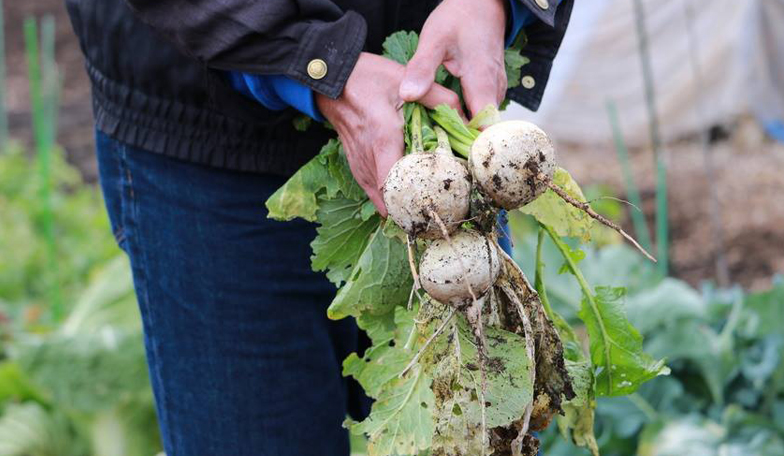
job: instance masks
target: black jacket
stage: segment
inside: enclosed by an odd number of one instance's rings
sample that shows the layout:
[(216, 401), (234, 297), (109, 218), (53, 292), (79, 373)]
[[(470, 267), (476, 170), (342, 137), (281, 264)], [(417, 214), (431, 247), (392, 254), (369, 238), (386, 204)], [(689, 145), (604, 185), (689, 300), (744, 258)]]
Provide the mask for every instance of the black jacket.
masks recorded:
[[(129, 145), (191, 161), (234, 170), (291, 174), (313, 156), (332, 133), (316, 124), (303, 134), (292, 127), (293, 109), (274, 113), (230, 88), (217, 70), (234, 70), (262, 74), (284, 74), (331, 98), (338, 97), (361, 51), (380, 53), (384, 38), (396, 30), (419, 30), (439, 0), (67, 0), (67, 7), (82, 48), (93, 87), (93, 105), (97, 129)], [(523, 53), (532, 60), (523, 73), (535, 78), (535, 87), (517, 89), (511, 96), (532, 110), (538, 108), (550, 68), (568, 22), (573, 0), (563, 0), (559, 8), (538, 9), (536, 0), (522, 0), (543, 20), (527, 29), (529, 41)], [(328, 71), (322, 79), (313, 79), (308, 75), (307, 66), (314, 58), (325, 61)]]

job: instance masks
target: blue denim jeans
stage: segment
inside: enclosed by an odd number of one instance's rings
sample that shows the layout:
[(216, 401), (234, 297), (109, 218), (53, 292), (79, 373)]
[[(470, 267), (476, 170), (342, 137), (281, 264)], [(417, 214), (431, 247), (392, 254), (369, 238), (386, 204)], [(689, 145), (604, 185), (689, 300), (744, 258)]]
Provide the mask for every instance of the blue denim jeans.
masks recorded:
[(96, 137), (100, 179), (111, 223), (119, 245), (129, 255), (143, 323), (150, 375), (165, 449), (167, 456), (348, 456), (349, 448), (348, 432), (341, 425), (349, 412), (360, 420), (369, 409), (369, 402), (357, 384), (341, 376), (341, 362), (349, 353), (360, 350), (360, 336), (354, 320), (329, 321), (325, 313), (336, 288), (321, 274), (311, 271), (309, 244), (315, 235), (314, 225), (300, 220), (283, 223), (267, 219), (264, 201), (286, 180), (281, 177), (231, 172), (183, 162), (121, 144), (99, 132)]

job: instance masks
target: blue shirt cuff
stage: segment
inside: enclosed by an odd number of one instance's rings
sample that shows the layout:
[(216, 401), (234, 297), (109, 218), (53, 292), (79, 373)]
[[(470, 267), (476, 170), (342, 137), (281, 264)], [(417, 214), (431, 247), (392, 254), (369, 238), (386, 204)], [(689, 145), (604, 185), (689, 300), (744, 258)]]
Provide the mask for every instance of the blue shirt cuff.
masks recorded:
[[(505, 44), (507, 48), (511, 46), (523, 28), (537, 21), (537, 18), (525, 4), (520, 0), (509, 0), (511, 21), (511, 26), (506, 38)], [(557, 7), (561, 0), (556, 0), (554, 6)]]
[(228, 76), (231, 86), (248, 97), (255, 100), (270, 110), (280, 111), (288, 107), (292, 107), (314, 119), (321, 122), (325, 120), (317, 108), (313, 91), (308, 87), (283, 75), (261, 75), (236, 72), (229, 72)]

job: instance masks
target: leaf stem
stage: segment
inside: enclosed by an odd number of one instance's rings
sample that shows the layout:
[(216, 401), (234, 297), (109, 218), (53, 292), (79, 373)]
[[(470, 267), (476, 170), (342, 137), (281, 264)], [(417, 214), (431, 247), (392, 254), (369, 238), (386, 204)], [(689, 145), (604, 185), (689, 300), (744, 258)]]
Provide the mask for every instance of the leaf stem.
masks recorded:
[(424, 153), (424, 148), (422, 134), (422, 109), (419, 104), (415, 104), (413, 108), (411, 119), (410, 129), (412, 148), (414, 153)]
[(452, 150), (449, 139), (448, 135), (444, 129), (439, 126), (435, 126), (434, 129), (437, 139), (437, 145), (436, 152), (445, 154), (452, 155)]
[(453, 151), (456, 152), (465, 159), (469, 159), (470, 149), (470, 145), (459, 141), (456, 137), (450, 136), (449, 141)]
[(605, 358), (605, 365), (604, 367), (607, 371), (607, 375), (609, 390), (612, 391), (612, 369), (610, 353), (609, 335), (601, 314), (599, 310), (597, 302), (587, 281), (579, 268), (572, 258), (565, 244), (550, 226), (542, 224), (541, 226), (545, 229), (562, 255), (572, 273), (576, 279), (587, 301), (600, 329)]
[(542, 253), (544, 241), (545, 231), (540, 225), (538, 232), (536, 254), (536, 261), (535, 270), (534, 285), (544, 309), (548, 317), (551, 321), (555, 321), (553, 311), (548, 299), (544, 282), (544, 277), (543, 273), (544, 267), (544, 263), (542, 259)]
[(439, 125), (446, 130), (449, 135), (454, 138), (465, 144), (471, 144), (475, 138), (470, 137), (470, 132), (466, 128), (465, 132), (458, 131), (458, 129), (444, 118), (444, 116), (437, 111), (432, 111), (430, 117)]
[(646, 417), (648, 421), (653, 422), (659, 420), (659, 414), (651, 404), (644, 398), (640, 394), (636, 393), (632, 393), (627, 396), (628, 400), (632, 402)]

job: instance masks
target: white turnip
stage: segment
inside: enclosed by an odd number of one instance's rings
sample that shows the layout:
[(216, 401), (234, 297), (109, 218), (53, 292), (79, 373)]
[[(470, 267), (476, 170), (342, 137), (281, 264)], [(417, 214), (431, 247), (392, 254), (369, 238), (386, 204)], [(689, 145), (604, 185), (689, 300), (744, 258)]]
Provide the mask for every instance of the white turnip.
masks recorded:
[(496, 123), (483, 131), (472, 144), (469, 161), (474, 182), (483, 194), (490, 198), (495, 206), (509, 210), (517, 209), (531, 202), (549, 188), (570, 204), (580, 209), (599, 222), (617, 231), (647, 257), (655, 262), (655, 258), (646, 251), (630, 236), (615, 223), (595, 212), (588, 203), (575, 199), (554, 183), (552, 179), (555, 171), (555, 155), (553, 145), (546, 133), (530, 122), (516, 120)]
[(534, 199), (547, 189), (547, 183), (538, 177), (543, 174), (547, 179), (551, 179), (555, 170), (555, 155), (552, 143), (546, 134), (537, 126), (529, 122), (516, 120), (496, 123), (483, 131), (471, 145), (470, 164), (475, 183), (484, 195), (488, 196), (497, 207), (512, 210), (521, 207)]
[(436, 132), (439, 137), (439, 146), (432, 152), (423, 152), (419, 137), (412, 138), (415, 151), (397, 161), (386, 178), (383, 188), (384, 202), (393, 221), (411, 236), (427, 239), (435, 239), (443, 237), (443, 232), (433, 215), (437, 215), (448, 233), (452, 232), (464, 221), (468, 218), (471, 187), (471, 176), (465, 165), (453, 156), (445, 133), (436, 126)]
[(478, 231), (470, 230), (460, 230), (448, 239), (440, 239), (433, 242), (424, 253), (420, 263), (420, 278), (422, 286), (431, 297), (438, 301), (461, 309), (471, 304), (474, 300), (482, 297), (495, 282), (500, 272), (500, 263), (495, 243)]

